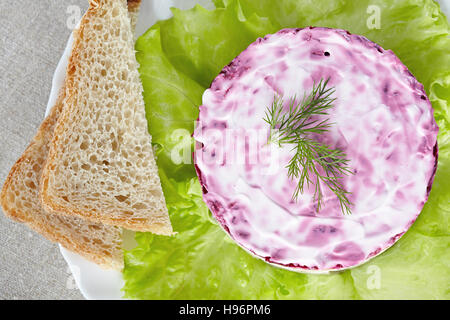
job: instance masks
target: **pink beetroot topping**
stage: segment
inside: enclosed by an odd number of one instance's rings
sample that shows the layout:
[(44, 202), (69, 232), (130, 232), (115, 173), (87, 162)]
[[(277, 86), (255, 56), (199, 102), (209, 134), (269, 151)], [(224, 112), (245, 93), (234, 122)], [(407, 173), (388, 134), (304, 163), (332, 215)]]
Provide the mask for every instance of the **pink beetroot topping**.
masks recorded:
[[(361, 36), (351, 34), (344, 30), (321, 28), (285, 29), (256, 41), (224, 68), (204, 94), (197, 127), (194, 133), (197, 144), (194, 159), (204, 194), (204, 199), (214, 216), (224, 229), (240, 246), (269, 263), (300, 271), (323, 271), (341, 269), (359, 265), (393, 245), (408, 229), (416, 219), (428, 197), (436, 168), (437, 158), (437, 127), (431, 106), (422, 86), (394, 54)], [(291, 198), (297, 182), (288, 178), (286, 166), (293, 152), (290, 146), (277, 147), (267, 143), (269, 127), (264, 121), (264, 113), (276, 95), (301, 97), (310, 91), (314, 82), (322, 79), (330, 78), (330, 85), (335, 87), (337, 100), (328, 114), (333, 125), (328, 132), (316, 138), (332, 147), (344, 150), (355, 174), (344, 177), (342, 181), (353, 203), (351, 215), (342, 215), (336, 195), (324, 188), (324, 206), (318, 213), (313, 199), (314, 189), (306, 190), (295, 203)]]

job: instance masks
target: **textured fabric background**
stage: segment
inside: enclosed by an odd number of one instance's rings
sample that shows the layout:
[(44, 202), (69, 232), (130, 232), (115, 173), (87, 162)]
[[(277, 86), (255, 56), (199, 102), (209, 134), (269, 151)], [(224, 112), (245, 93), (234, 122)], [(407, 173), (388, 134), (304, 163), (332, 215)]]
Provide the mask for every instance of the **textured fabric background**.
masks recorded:
[[(12, 165), (22, 153), (34, 135), (43, 118), (51, 87), (52, 77), (71, 31), (68, 26), (72, 25), (74, 6), (78, 6), (83, 14), (86, 9), (88, 0), (17, 0), (13, 2), (1, 0), (0, 5), (0, 173), (0, 185), (2, 185)], [(56, 245), (49, 242), (24, 226), (10, 221), (0, 211), (0, 299), (83, 299), (82, 295), (77, 289), (69, 270)]]

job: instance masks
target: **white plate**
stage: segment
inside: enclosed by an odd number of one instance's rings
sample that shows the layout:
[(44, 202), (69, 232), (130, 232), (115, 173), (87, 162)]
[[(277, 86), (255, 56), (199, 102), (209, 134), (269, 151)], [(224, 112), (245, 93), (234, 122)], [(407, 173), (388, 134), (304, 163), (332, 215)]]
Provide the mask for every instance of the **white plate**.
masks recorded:
[[(122, 275), (119, 271), (105, 270), (93, 263), (88, 261), (77, 254), (71, 252), (60, 246), (60, 250), (64, 258), (68, 264), (76, 283), (84, 297), (88, 299), (121, 299), (123, 294), (121, 290), (123, 283)], [(142, 4), (138, 21), (136, 28), (136, 35), (139, 36), (142, 34), (158, 20), (166, 19), (171, 16), (170, 7), (176, 7), (182, 9), (188, 9), (192, 7), (197, 3), (208, 9), (215, 8), (210, 0), (144, 0)], [(73, 38), (71, 34), (65, 50), (59, 62), (53, 77), (52, 87), (46, 111), (47, 116), (56, 101), (59, 91), (63, 84), (67, 65), (71, 50)]]
[[(84, 297), (88, 299), (122, 299), (123, 294), (121, 290), (124, 283), (120, 272), (102, 269), (95, 264), (86, 260), (80, 256), (67, 250), (60, 246), (60, 250), (64, 258), (68, 264), (76, 283)], [(176, 7), (182, 9), (187, 9), (192, 7), (197, 3), (209, 9), (215, 8), (210, 0), (144, 0), (142, 4), (139, 18), (136, 29), (136, 35), (139, 36), (143, 33), (158, 20), (166, 19), (171, 16), (170, 7)], [(53, 78), (51, 91), (46, 111), (46, 116), (56, 101), (58, 93), (64, 82), (65, 73), (72, 44), (72, 35), (68, 41), (66, 48), (59, 62)], [(441, 5), (442, 10), (450, 19), (450, 0), (437, 0)]]

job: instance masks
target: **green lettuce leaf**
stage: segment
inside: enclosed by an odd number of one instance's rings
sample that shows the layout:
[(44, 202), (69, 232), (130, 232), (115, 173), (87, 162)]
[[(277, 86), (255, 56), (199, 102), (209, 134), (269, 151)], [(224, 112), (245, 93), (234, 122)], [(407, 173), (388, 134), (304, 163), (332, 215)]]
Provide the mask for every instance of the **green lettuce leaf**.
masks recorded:
[[(125, 297), (136, 299), (407, 299), (450, 299), (450, 237), (448, 220), (450, 215), (450, 60), (449, 24), (436, 3), (430, 0), (320, 0), (316, 1), (298, 0), (214, 0), (217, 9), (209, 11), (198, 6), (188, 11), (173, 9), (173, 18), (159, 22), (138, 39), (136, 47), (150, 132), (153, 137), (162, 184), (170, 216), (176, 235), (171, 237), (142, 233), (136, 233), (137, 247), (125, 252), (124, 289)], [(180, 164), (171, 160), (174, 155), (185, 156), (192, 151), (192, 132), (203, 92), (222, 68), (257, 38), (286, 27), (304, 27), (309, 25), (343, 28), (364, 35), (388, 49), (392, 49), (424, 86), (433, 105), (440, 130), (438, 138), (439, 150), (439, 163), (432, 191), (422, 213), (414, 225), (393, 247), (360, 267), (327, 275), (307, 275), (279, 269), (251, 256), (233, 242), (217, 224), (202, 200), (201, 189), (192, 164)], [(381, 14), (380, 29), (369, 29), (366, 22), (368, 5), (378, 5)]]

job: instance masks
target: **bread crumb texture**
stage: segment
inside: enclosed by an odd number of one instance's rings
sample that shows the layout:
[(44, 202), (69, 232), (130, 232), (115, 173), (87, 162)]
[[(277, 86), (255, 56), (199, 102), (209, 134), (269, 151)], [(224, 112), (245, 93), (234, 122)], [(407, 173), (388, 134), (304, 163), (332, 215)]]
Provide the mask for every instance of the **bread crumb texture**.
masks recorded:
[[(39, 185), (43, 167), (49, 151), (49, 145), (52, 139), (54, 128), (62, 110), (66, 89), (63, 87), (54, 106), (39, 128), (35, 136), (23, 154), (12, 168), (0, 194), (0, 203), (6, 216), (14, 220), (25, 224), (49, 240), (59, 243), (68, 250), (78, 253), (85, 258), (106, 268), (123, 269), (122, 238), (122, 228), (92, 222), (76, 216), (66, 216), (48, 213), (43, 209), (39, 200)], [(128, 14), (131, 21), (132, 33), (134, 31), (140, 7), (140, 0), (128, 0)]]
[(168, 235), (173, 234), (151, 145), (151, 137), (148, 131), (142, 90), (133, 43), (133, 37), (125, 0), (94, 0), (83, 19), (80, 28), (75, 33), (74, 45), (67, 72), (67, 86), (63, 112), (56, 126), (46, 166), (44, 170), (41, 185), (41, 196), (44, 207), (49, 210), (61, 214), (82, 216), (90, 220), (128, 228), (132, 230), (147, 231)]
[(78, 217), (55, 215), (44, 211), (39, 200), (39, 182), (45, 160), (47, 156), (54, 126), (61, 111), (64, 94), (61, 93), (49, 116), (44, 120), (34, 138), (21, 157), (12, 168), (0, 195), (0, 202), (5, 215), (18, 222), (22, 222), (51, 241), (58, 242), (67, 249), (77, 253), (89, 260), (98, 264), (105, 268), (123, 269), (122, 236), (121, 228), (90, 222)]

